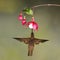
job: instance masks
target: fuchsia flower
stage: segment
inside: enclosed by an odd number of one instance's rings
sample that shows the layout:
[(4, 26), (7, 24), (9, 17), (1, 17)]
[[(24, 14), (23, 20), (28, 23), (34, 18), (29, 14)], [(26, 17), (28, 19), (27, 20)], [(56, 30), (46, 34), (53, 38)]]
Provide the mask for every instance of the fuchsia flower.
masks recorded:
[(32, 17), (32, 21), (28, 22), (28, 26), (29, 28), (34, 30), (38, 30), (38, 24), (34, 21), (34, 17)]
[(22, 14), (21, 12), (18, 18), (20, 22), (21, 20), (22, 25), (25, 25), (26, 23), (26, 19), (24, 15), (24, 19)]
[(19, 17), (18, 15), (18, 20), (22, 20), (23, 18), (22, 13), (20, 13)]
[(26, 23), (26, 19), (24, 15), (24, 18), (22, 20), (22, 25), (25, 25)]
[(18, 18), (21, 22), (23, 26), (24, 24), (25, 26), (31, 28), (29, 29), (38, 30), (38, 25), (35, 21), (34, 17), (31, 18), (33, 19), (29, 22), (26, 22), (26, 19), (24, 15), (24, 19), (21, 12)]

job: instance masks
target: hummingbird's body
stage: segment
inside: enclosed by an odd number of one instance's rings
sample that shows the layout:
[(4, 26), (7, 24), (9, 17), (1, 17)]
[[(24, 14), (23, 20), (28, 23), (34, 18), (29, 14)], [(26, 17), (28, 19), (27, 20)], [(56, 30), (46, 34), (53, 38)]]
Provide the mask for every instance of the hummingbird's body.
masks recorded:
[(34, 47), (34, 35), (32, 31), (31, 36), (31, 38), (28, 43), (28, 56), (32, 56)]

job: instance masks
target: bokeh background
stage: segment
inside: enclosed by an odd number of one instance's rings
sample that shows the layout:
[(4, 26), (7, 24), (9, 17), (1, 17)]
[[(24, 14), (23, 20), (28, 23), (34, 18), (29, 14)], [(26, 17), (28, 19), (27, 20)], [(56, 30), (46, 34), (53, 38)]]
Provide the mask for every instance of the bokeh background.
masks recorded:
[[(20, 24), (22, 23), (18, 21), (18, 16), (21, 10), (27, 7), (31, 7), (37, 5), (45, 3), (53, 3), (60, 4), (60, 1), (58, 0), (0, 0), (0, 60), (60, 60), (60, 7), (41, 7), (35, 8), (34, 13), (35, 11), (34, 16), (36, 21), (39, 25), (39, 29), (38, 31), (34, 31), (36, 39), (37, 38), (48, 39), (49, 41), (45, 43), (42, 43), (38, 45), (35, 45), (34, 49), (33, 56), (29, 57), (28, 55), (27, 57), (28, 49), (28, 45), (25, 44), (20, 42), (13, 39), (13, 37), (30, 37), (30, 31), (31, 33), (30, 29), (26, 29)], [(27, 20), (29, 21), (30, 19), (28, 16)]]

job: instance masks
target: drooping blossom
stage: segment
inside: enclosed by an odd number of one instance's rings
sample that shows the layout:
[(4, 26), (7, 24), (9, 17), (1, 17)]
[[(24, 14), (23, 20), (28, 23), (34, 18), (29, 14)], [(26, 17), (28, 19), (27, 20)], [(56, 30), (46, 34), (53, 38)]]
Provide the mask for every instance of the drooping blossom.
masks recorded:
[(18, 15), (18, 19), (20, 22), (23, 18), (23, 17), (21, 12), (19, 16)]
[(26, 19), (24, 15), (24, 18), (22, 20), (22, 25), (25, 25), (26, 23)]
[(32, 21), (28, 22), (28, 26), (29, 28), (34, 30), (38, 30), (38, 24), (34, 21), (34, 17), (32, 17)]

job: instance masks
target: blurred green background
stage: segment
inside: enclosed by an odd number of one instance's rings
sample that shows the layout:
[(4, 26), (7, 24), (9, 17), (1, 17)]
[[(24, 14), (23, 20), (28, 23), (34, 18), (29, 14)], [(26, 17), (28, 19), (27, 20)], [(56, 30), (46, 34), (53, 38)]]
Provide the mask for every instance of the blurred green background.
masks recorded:
[[(54, 3), (59, 4), (60, 2), (59, 0), (0, 0), (0, 60), (60, 60), (60, 7), (41, 7), (35, 8), (34, 12), (34, 16), (36, 21), (39, 25), (39, 29), (36, 33), (36, 31), (34, 31), (36, 39), (37, 38), (48, 39), (49, 41), (45, 43), (42, 43), (38, 45), (35, 45), (34, 52), (33, 51), (33, 56), (29, 57), (28, 55), (27, 57), (28, 49), (28, 45), (25, 44), (20, 42), (13, 39), (13, 37), (30, 37), (30, 31), (31, 33), (30, 29), (26, 29), (20, 24), (22, 23), (18, 21), (18, 16), (21, 10), (27, 7), (31, 7), (39, 4), (48, 3)], [(30, 19), (28, 16), (27, 18), (28, 22)]]

